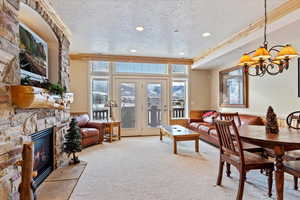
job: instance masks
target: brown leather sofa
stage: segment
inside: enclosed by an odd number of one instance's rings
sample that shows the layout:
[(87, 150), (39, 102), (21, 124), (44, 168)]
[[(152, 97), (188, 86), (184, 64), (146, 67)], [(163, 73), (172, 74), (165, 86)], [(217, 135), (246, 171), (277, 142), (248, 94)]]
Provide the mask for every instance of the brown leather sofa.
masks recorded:
[(77, 117), (76, 118), (78, 125), (79, 126), (82, 138), (82, 143), (81, 141), (82, 147), (85, 147), (96, 144), (102, 144), (103, 140), (104, 127), (103, 126), (101, 123), (94, 122), (89, 120), (89, 115), (85, 114)]
[[(218, 112), (217, 112), (213, 110), (206, 110), (202, 111), (199, 111), (197, 118), (193, 118), (189, 120), (188, 124), (188, 128), (197, 132), (201, 133), (200, 138), (202, 140), (211, 144), (215, 146), (218, 146), (218, 139), (216, 131), (214, 124), (214, 120), (218, 119)], [(241, 120), (241, 124), (244, 125), (264, 125), (263, 120), (259, 116), (243, 114), (239, 114)], [(213, 113), (212, 115), (207, 116), (207, 115)]]

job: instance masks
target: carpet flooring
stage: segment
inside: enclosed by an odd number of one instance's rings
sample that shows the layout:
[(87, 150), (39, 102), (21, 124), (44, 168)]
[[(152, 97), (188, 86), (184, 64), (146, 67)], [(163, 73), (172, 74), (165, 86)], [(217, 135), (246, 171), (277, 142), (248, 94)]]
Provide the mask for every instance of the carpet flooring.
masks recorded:
[[(224, 174), (222, 186), (215, 186), (218, 169), (218, 149), (200, 141), (200, 153), (194, 153), (194, 142), (178, 142), (178, 155), (172, 154), (172, 142), (167, 138), (162, 142), (156, 137), (134, 137), (132, 138), (124, 138), (120, 141), (93, 146), (86, 149), (80, 154), (80, 159), (89, 162), (79, 181), (70, 199), (73, 200), (208, 200), (231, 200), (235, 199), (238, 186), (238, 173), (232, 166), (232, 178), (228, 178)], [(263, 175), (258, 171), (248, 172), (244, 193), (244, 199), (249, 200), (275, 199), (276, 196), (273, 184), (273, 198), (267, 198), (267, 177)], [(285, 175), (285, 199), (292, 200), (300, 199), (300, 191), (293, 191), (292, 176)]]

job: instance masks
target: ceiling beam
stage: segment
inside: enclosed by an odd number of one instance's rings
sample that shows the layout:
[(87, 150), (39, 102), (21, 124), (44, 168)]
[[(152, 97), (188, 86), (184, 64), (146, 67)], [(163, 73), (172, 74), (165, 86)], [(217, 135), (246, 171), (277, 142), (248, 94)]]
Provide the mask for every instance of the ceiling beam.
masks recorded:
[[(206, 63), (233, 50), (234, 49), (239, 47), (245, 44), (251, 40), (258, 39), (258, 34), (254, 37), (250, 38), (251, 34), (253, 34), (264, 27), (264, 16), (254, 23), (250, 24), (250, 25), (239, 32), (233, 35), (219, 44), (198, 56), (193, 58), (194, 63), (191, 68), (195, 68), (205, 64)], [(300, 0), (289, 0), (278, 7), (268, 12), (268, 25), (278, 21), (283, 18), (300, 8)], [(277, 29), (287, 24), (280, 24), (282, 25), (277, 25)], [(236, 44), (239, 42), (244, 39), (244, 43)], [(293, 18), (294, 22), (297, 19)], [(287, 21), (292, 21), (290, 20), (284, 20)]]
[(71, 54), (70, 57), (72, 60), (76, 60), (93, 61), (91, 60), (98, 61), (96, 60), (103, 61), (122, 62), (129, 62), (148, 63), (152, 63), (171, 64), (181, 64), (190, 65), (193, 63), (193, 59), (173, 58), (153, 57), (135, 56), (114, 55), (94, 54), (86, 54), (80, 53), (82, 54)]

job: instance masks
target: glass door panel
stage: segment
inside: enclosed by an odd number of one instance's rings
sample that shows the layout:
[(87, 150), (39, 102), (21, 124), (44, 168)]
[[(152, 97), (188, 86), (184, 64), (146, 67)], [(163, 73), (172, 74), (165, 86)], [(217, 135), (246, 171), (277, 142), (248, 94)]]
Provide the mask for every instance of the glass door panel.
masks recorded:
[(149, 79), (147, 80), (143, 80), (142, 84), (143, 86), (143, 92), (144, 98), (141, 98), (142, 103), (145, 105), (142, 110), (142, 115), (144, 116), (140, 118), (143, 119), (142, 126), (142, 130), (144, 135), (155, 135), (159, 134), (159, 126), (163, 124), (167, 124), (168, 118), (168, 111), (167, 96), (168, 96), (166, 88), (167, 88), (167, 81), (165, 80), (159, 80), (155, 79), (151, 80)]
[(160, 124), (161, 126), (161, 113), (162, 107), (161, 109), (162, 103), (162, 91), (161, 84), (159, 83), (148, 83), (147, 86), (147, 115), (148, 115), (147, 119), (147, 123), (148, 127), (155, 128), (157, 128)]
[(135, 128), (136, 126), (136, 84), (134, 83), (120, 83), (120, 92), (119, 90), (120, 97), (121, 117), (122, 124), (122, 128)]

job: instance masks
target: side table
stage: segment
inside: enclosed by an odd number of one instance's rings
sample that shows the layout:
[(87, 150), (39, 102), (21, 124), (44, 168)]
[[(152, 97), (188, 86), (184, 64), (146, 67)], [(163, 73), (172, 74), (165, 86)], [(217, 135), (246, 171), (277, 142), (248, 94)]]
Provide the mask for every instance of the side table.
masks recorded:
[(118, 128), (118, 132), (117, 136), (118, 140), (121, 140), (121, 123), (120, 121), (110, 120), (102, 120), (97, 122), (103, 124), (105, 128), (104, 131), (104, 138), (108, 140), (110, 143), (113, 142), (113, 137), (114, 137), (113, 133), (113, 129), (116, 127)]

